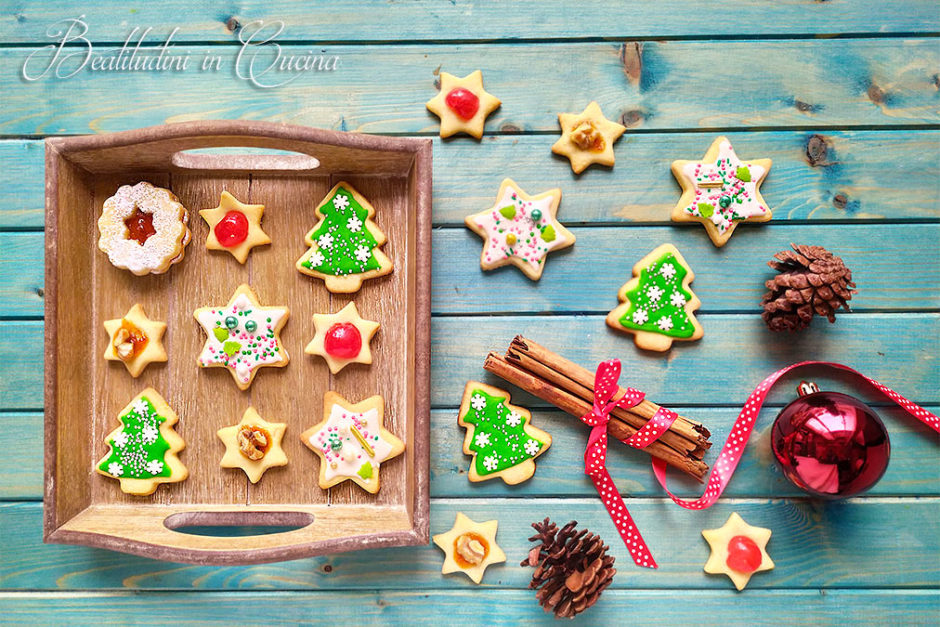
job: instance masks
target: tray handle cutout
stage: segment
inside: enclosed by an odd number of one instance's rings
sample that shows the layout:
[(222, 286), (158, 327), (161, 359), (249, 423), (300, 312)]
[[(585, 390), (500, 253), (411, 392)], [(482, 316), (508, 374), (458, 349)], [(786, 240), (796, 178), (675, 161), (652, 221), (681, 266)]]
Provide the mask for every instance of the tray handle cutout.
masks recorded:
[(163, 523), (166, 528), (179, 533), (201, 536), (222, 537), (239, 537), (263, 535), (270, 535), (295, 531), (311, 525), (315, 520), (314, 514), (307, 512), (249, 512), (191, 511), (171, 514), (164, 519)]
[(173, 167), (183, 170), (244, 171), (310, 172), (320, 167), (320, 160), (310, 155), (286, 150), (252, 147), (227, 146), (212, 148), (199, 148), (177, 151), (171, 155), (170, 160)]

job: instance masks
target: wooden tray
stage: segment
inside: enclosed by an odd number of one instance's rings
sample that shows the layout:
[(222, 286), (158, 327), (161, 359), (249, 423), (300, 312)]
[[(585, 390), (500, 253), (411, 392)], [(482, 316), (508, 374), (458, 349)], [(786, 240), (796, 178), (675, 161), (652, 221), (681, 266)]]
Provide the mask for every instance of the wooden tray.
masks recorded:
[[(430, 251), (431, 231), (431, 140), (368, 136), (263, 122), (200, 121), (112, 134), (46, 139), (45, 376), (45, 541), (96, 546), (166, 560), (206, 564), (233, 564), (283, 560), (369, 547), (426, 544), (428, 539)], [(173, 190), (189, 210), (193, 237), (183, 261), (162, 275), (138, 277), (112, 266), (97, 248), (97, 220), (104, 202), (119, 186), (144, 180)], [(314, 208), (337, 181), (346, 179), (376, 207), (375, 221), (389, 238), (382, 250), (395, 262), (393, 274), (366, 282), (356, 295), (330, 295), (322, 281), (300, 274), (293, 265), (305, 250), (304, 235), (317, 221)], [(323, 395), (333, 389), (354, 403), (376, 393), (385, 397), (385, 426), (406, 443), (406, 453), (382, 465), (381, 491), (372, 496), (349, 482), (325, 491), (317, 485), (319, 458), (301, 444), (299, 434), (322, 419)], [(157, 389), (181, 418), (176, 430), (188, 444), (179, 456), (191, 472), (187, 481), (161, 486), (149, 498), (122, 494), (118, 482), (94, 472), (94, 463), (108, 451), (104, 436), (118, 425), (118, 411), (148, 385)], [(263, 368), (248, 391), (239, 391), (226, 369), (200, 369), (195, 362), (205, 338), (192, 313), (199, 306), (226, 303), (240, 283), (250, 283), (264, 305), (288, 305), (292, 313), (281, 335), (291, 360), (286, 368)], [(250, 484), (243, 472), (219, 467), (224, 448), (215, 430), (237, 422), (250, 404), (267, 420), (288, 423), (283, 445), (290, 464), (269, 470), (258, 484)], [(333, 377), (322, 359), (302, 352), (314, 334), (313, 313), (336, 311), (354, 299), (363, 317), (383, 324), (372, 343), (373, 366), (351, 365)], [(137, 301), (152, 318), (167, 321), (167, 364), (151, 364), (137, 380), (130, 377), (120, 362), (105, 362), (103, 320), (122, 316)], [(274, 244), (254, 249), (244, 267), (226, 252), (208, 251), (204, 244), (208, 229), (196, 210), (216, 206), (223, 188), (245, 202), (266, 204), (262, 225)], [(300, 154), (211, 154), (182, 151), (220, 147), (264, 148)], [(292, 526), (293, 530), (234, 537), (225, 526)], [(221, 535), (194, 535), (180, 530), (199, 525)]]

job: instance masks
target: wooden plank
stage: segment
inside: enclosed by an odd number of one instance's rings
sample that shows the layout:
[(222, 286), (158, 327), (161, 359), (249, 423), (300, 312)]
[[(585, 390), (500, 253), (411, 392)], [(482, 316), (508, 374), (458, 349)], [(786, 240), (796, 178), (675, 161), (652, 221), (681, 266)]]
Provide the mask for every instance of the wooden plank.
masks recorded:
[[(621, 574), (612, 584), (619, 589), (731, 589), (727, 577), (707, 575), (701, 570), (709, 552), (700, 530), (720, 526), (734, 510), (750, 523), (774, 530), (768, 550), (777, 569), (753, 577), (747, 590), (881, 587), (896, 588), (940, 586), (940, 562), (924, 558), (940, 552), (940, 499), (903, 500), (871, 498), (829, 503), (800, 500), (727, 500), (705, 511), (684, 510), (665, 499), (628, 499), (627, 503), (661, 567), (657, 570), (635, 568), (604, 507), (596, 497), (588, 499), (461, 499), (432, 501), (431, 531), (438, 534), (450, 528), (458, 510), (479, 521), (497, 518), (500, 522), (497, 540), (507, 555), (507, 562), (488, 569), (482, 587), (526, 588), (532, 570), (518, 565), (530, 549), (531, 523), (550, 515), (562, 524), (573, 518), (608, 541)], [(85, 590), (114, 588), (227, 590), (276, 589), (292, 590), (467, 589), (468, 581), (461, 575), (441, 576), (442, 553), (436, 546), (402, 547), (345, 553), (269, 565), (242, 567), (202, 567), (163, 563), (88, 547), (40, 544), (39, 503), (0, 504), (0, 520), (7, 542), (0, 565), (0, 586), (7, 590)]]
[[(564, 189), (560, 217), (567, 224), (663, 223), (680, 192), (668, 169), (672, 159), (703, 156), (711, 135), (666, 133), (628, 134), (617, 145), (618, 165), (611, 169), (593, 169), (579, 177), (572, 174), (567, 160), (549, 155), (552, 139), (534, 135), (490, 136), (480, 146), (474, 142), (434, 140), (434, 225), (463, 225), (463, 217), (491, 204), (502, 178), (509, 175), (533, 193), (548, 185), (546, 180)], [(933, 130), (887, 131), (864, 130), (827, 132), (787, 131), (728, 133), (729, 138), (744, 157), (772, 157), (774, 166), (762, 190), (774, 210), (774, 221), (868, 221), (940, 219), (940, 200), (935, 182), (940, 173), (940, 132)], [(0, 168), (18, 183), (0, 188), (0, 228), (42, 228), (43, 203), (43, 142), (36, 140), (0, 140)]]
[[(11, 624), (59, 625), (66, 616), (70, 625), (128, 624), (143, 625), (163, 625), (178, 622), (183, 615), (187, 622), (200, 625), (271, 624), (273, 619), (282, 624), (333, 625), (338, 622), (359, 625), (440, 625), (442, 617), (455, 624), (476, 624), (484, 615), (487, 625), (514, 627), (521, 624), (540, 624), (552, 619), (539, 606), (532, 591), (465, 588), (461, 590), (422, 592), (396, 591), (273, 593), (255, 592), (235, 595), (201, 592), (144, 593), (110, 592), (98, 594), (18, 593), (0, 595), (0, 605)], [(625, 615), (638, 624), (666, 624), (723, 627), (731, 623), (764, 626), (795, 624), (935, 625), (939, 609), (935, 590), (870, 590), (856, 591), (750, 591), (744, 595), (732, 591), (685, 591), (607, 590), (597, 604), (579, 617), (581, 624), (615, 625), (623, 622)], [(276, 620), (270, 613), (276, 608)]]
[[(783, 3), (755, 3), (748, 0), (730, 0), (722, 5), (723, 18), (713, 16), (713, 8), (704, 0), (660, 0), (654, 7), (641, 0), (625, 0), (614, 4), (600, 0), (584, 0), (575, 7), (561, 0), (541, 2), (536, 13), (530, 4), (519, 1), (494, 3), (466, 0), (442, 3), (429, 0), (383, 5), (361, 0), (298, 4), (283, 0), (254, 5), (249, 9), (208, 10), (204, 5), (178, 0), (171, 0), (158, 8), (145, 2), (132, 5), (111, 0), (81, 8), (90, 29), (86, 36), (94, 42), (124, 41), (134, 26), (155, 28), (148, 41), (162, 41), (175, 26), (180, 29), (172, 40), (238, 43), (238, 27), (259, 19), (284, 22), (283, 39), (321, 41), (436, 41), (459, 40), (721, 36), (749, 34), (801, 35), (805, 34), (934, 32), (940, 29), (934, 3), (927, 0), (911, 0), (891, 4), (873, 0), (821, 2), (800, 0)], [(55, 0), (39, 7), (23, 4), (0, 18), (0, 40), (11, 43), (48, 42), (47, 29), (54, 21), (78, 17), (74, 6), (65, 0)]]
[[(610, 118), (626, 120), (631, 127), (649, 130), (796, 127), (830, 128), (851, 125), (920, 125), (940, 122), (935, 78), (940, 52), (934, 39), (849, 39), (682, 41), (645, 43), (635, 59), (614, 42), (591, 43), (370, 46), (329, 46), (327, 52), (340, 58), (336, 70), (300, 73), (270, 72), (262, 80), (269, 85), (290, 81), (276, 89), (261, 89), (231, 76), (237, 52), (229, 49), (228, 71), (201, 73), (197, 70), (159, 73), (83, 72), (70, 79), (41, 78), (25, 85), (19, 73), (6, 73), (0, 86), (6, 96), (0, 119), (0, 131), (7, 134), (83, 133), (124, 129), (167, 122), (213, 118), (251, 118), (365, 132), (438, 133), (438, 119), (425, 109), (425, 102), (434, 95), (439, 70), (461, 73), (484, 63), (486, 88), (504, 103), (487, 124), (488, 132), (558, 131), (558, 111), (579, 111), (594, 98)], [(0, 65), (18, 67), (39, 48), (2, 48)], [(305, 57), (310, 46), (284, 45), (281, 54)], [(176, 56), (204, 54), (204, 47), (179, 46)], [(95, 53), (116, 56), (120, 47), (99, 46)], [(520, 90), (520, 67), (526, 68), (525, 83), (534, 87)], [(153, 93), (174, 94), (154, 104)], [(36, 65), (26, 73), (40, 75)]]
[[(565, 497), (594, 495), (594, 489), (583, 471), (582, 454), (588, 431), (575, 419), (555, 410), (535, 411), (535, 424), (553, 434), (553, 448), (538, 460), (535, 478), (512, 488), (497, 480), (471, 485), (466, 477), (471, 458), (462, 453), (463, 430), (456, 426), (456, 409), (432, 411), (431, 474), (431, 495), (438, 498), (520, 496)], [(940, 438), (897, 408), (880, 407), (875, 410), (882, 416), (890, 433), (893, 455), (886, 474), (867, 495), (873, 496), (940, 495), (940, 466), (935, 462)], [(0, 417), (0, 450), (7, 451), (6, 472), (0, 475), (0, 500), (37, 500), (42, 498), (42, 413), (2, 413)], [(725, 495), (729, 497), (766, 497), (799, 496), (803, 494), (783, 478), (773, 463), (767, 439), (770, 426), (780, 407), (766, 407), (759, 418), (758, 430)], [(650, 472), (646, 456), (625, 446), (611, 445), (608, 464), (618, 488), (634, 497), (658, 497), (664, 493)], [(705, 458), (712, 463), (737, 413), (737, 408), (674, 408), (678, 412), (694, 415), (712, 429), (715, 449)], [(675, 473), (670, 475), (672, 487), (689, 496), (701, 491), (701, 487)], [(928, 410), (937, 413), (940, 407), (931, 405)]]
[[(606, 313), (617, 304), (617, 290), (631, 276), (633, 263), (665, 240), (677, 244), (697, 275), (692, 288), (702, 301), (701, 312), (759, 311), (765, 281), (775, 274), (765, 263), (790, 242), (821, 244), (841, 256), (852, 270), (860, 291), (850, 304), (855, 312), (940, 309), (940, 224), (883, 226), (876, 224), (815, 226), (810, 240), (803, 225), (773, 224), (740, 229), (728, 248), (715, 249), (700, 226), (624, 228), (572, 227), (578, 241), (573, 250), (549, 258), (547, 270), (539, 282), (533, 282), (512, 267), (485, 273), (479, 270), (480, 238), (464, 228), (436, 229), (433, 234), (433, 262), (435, 270), (432, 307), (435, 314), (534, 313)], [(42, 233), (0, 233), (0, 310), (2, 317), (42, 315)], [(911, 256), (913, 252), (935, 262), (924, 264), (898, 281), (897, 261)], [(282, 250), (297, 242), (283, 236), (273, 244)], [(511, 298), (493, 298), (492, 294), (508, 294)], [(736, 271), (729, 273), (730, 254)]]
[[(489, 350), (504, 351), (513, 336), (520, 333), (562, 352), (568, 358), (588, 368), (611, 356), (620, 358), (624, 365), (624, 380), (646, 392), (652, 400), (665, 405), (740, 405), (763, 378), (781, 366), (809, 358), (847, 363), (918, 402), (940, 404), (937, 355), (940, 351), (940, 315), (933, 313), (843, 315), (833, 326), (817, 322), (799, 335), (775, 339), (757, 315), (707, 314), (700, 317), (706, 333), (702, 340), (661, 355), (641, 354), (628, 336), (608, 328), (600, 316), (441, 317), (432, 319), (431, 403), (435, 407), (456, 407), (465, 382), (472, 378), (502, 384), (482, 371), (482, 361)], [(42, 324), (37, 321), (0, 321), (0, 363), (7, 364), (6, 376), (0, 379), (0, 410), (38, 410), (42, 404)], [(853, 388), (859, 397), (885, 400), (848, 377), (823, 371), (792, 374), (790, 381), (812, 375), (822, 388)], [(770, 402), (791, 401), (793, 385), (780, 385), (770, 393)], [(700, 385), (714, 373), (740, 373), (715, 385)], [(513, 400), (529, 407), (545, 406), (523, 393)]]

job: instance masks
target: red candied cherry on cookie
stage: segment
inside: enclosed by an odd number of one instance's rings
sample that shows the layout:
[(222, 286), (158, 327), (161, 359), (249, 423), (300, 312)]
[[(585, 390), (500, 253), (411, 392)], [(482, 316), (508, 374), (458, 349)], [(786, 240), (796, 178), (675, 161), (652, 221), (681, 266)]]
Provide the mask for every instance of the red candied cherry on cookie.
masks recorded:
[(447, 106), (457, 114), (461, 118), (465, 120), (469, 120), (475, 116), (479, 109), (480, 102), (478, 97), (473, 92), (462, 87), (458, 87), (451, 90), (447, 95), (445, 99)]
[(754, 541), (746, 536), (739, 535), (731, 538), (728, 544), (728, 556), (726, 560), (727, 566), (735, 571), (743, 573), (753, 573), (759, 568), (762, 562), (762, 557), (760, 549)]
[(217, 239), (222, 246), (227, 247), (235, 246), (241, 243), (247, 238), (248, 232), (248, 221), (246, 217), (242, 212), (233, 210), (226, 213), (224, 217), (216, 224), (214, 231)]
[(324, 348), (328, 354), (341, 359), (351, 359), (355, 358), (359, 355), (362, 345), (362, 340), (361, 335), (357, 327), (350, 323), (336, 323), (329, 328), (324, 339)]

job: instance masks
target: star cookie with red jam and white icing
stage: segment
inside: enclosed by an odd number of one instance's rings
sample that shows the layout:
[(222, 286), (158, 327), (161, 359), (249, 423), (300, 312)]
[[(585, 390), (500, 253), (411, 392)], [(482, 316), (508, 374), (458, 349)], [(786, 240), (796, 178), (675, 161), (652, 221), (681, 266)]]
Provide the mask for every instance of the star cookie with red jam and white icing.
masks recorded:
[(241, 468), (252, 483), (257, 483), (268, 468), (285, 466), (289, 462), (282, 446), (282, 439), (287, 427), (286, 423), (271, 423), (263, 419), (253, 407), (248, 407), (239, 423), (218, 429), (217, 435), (227, 449), (219, 464), (223, 468)]
[(626, 130), (626, 126), (607, 120), (597, 102), (590, 103), (581, 114), (567, 113), (559, 113), (559, 122), (562, 128), (562, 135), (551, 148), (553, 153), (567, 157), (574, 173), (579, 174), (593, 163), (613, 167), (615, 160), (612, 146)]
[(384, 427), (384, 399), (378, 394), (354, 405), (335, 392), (329, 390), (324, 396), (324, 420), (301, 434), (302, 442), (320, 457), (319, 486), (325, 490), (349, 479), (373, 495), (379, 491), (381, 465), (402, 453), (406, 445)]
[(432, 536), (434, 543), (445, 552), (445, 558), (442, 568), (442, 575), (460, 571), (465, 574), (475, 583), (479, 584), (488, 566), (506, 561), (506, 556), (496, 542), (498, 521), (494, 520), (478, 523), (472, 520), (461, 512), (458, 511), (454, 525), (449, 531)]
[(122, 362), (131, 376), (137, 378), (151, 362), (167, 362), (167, 354), (161, 340), (167, 327), (166, 323), (149, 319), (139, 302), (131, 308), (124, 317), (105, 321), (104, 326), (109, 335), (109, 340), (104, 355), (105, 360)]
[(253, 247), (272, 243), (270, 239), (261, 228), (260, 223), (265, 206), (258, 204), (243, 204), (227, 191), (222, 191), (219, 204), (216, 208), (200, 210), (199, 213), (209, 227), (209, 233), (206, 240), (206, 249), (228, 251), (242, 264), (246, 262), (249, 253)]
[(481, 259), (481, 269), (489, 270), (509, 264), (516, 265), (529, 279), (538, 280), (544, 269), (546, 254), (570, 246), (575, 243), (575, 236), (556, 220), (556, 215), (561, 198), (561, 189), (555, 188), (534, 196), (527, 195), (513, 180), (507, 178), (502, 183), (497, 195), (497, 201), (491, 208), (465, 218), (465, 225), (485, 239)]
[(248, 389), (259, 369), (266, 366), (283, 367), (289, 363), (289, 356), (278, 335), (289, 317), (289, 308), (276, 306), (262, 307), (249, 284), (240, 285), (226, 305), (205, 307), (195, 310), (194, 316), (207, 335), (205, 345), (197, 360), (198, 365), (203, 368), (224, 367), (230, 371), (240, 390)]
[(774, 569), (774, 564), (766, 551), (766, 546), (772, 534), (771, 529), (755, 527), (748, 524), (736, 512), (731, 515), (723, 526), (717, 529), (703, 530), (702, 534), (711, 547), (711, 554), (703, 570), (711, 574), (727, 574), (739, 591), (745, 587), (753, 573)]
[(462, 132), (479, 139), (482, 137), (486, 118), (501, 105), (501, 101), (484, 90), (481, 71), (477, 70), (465, 77), (458, 78), (446, 72), (441, 72), (441, 80), (440, 93), (426, 103), (427, 108), (440, 118), (440, 137), (444, 138)]
[(727, 242), (740, 222), (766, 222), (772, 218), (772, 213), (762, 197), (759, 189), (772, 164), (771, 159), (759, 159), (744, 163), (739, 159), (728, 139), (722, 136), (714, 141), (702, 161), (677, 160), (672, 163), (671, 170), (684, 191), (672, 213), (672, 220), (676, 222), (699, 222), (703, 224), (713, 244), (719, 248)]
[(321, 356), (327, 363), (332, 374), (337, 374), (347, 365), (353, 363), (372, 364), (370, 341), (381, 325), (377, 322), (363, 319), (359, 314), (355, 303), (351, 302), (335, 314), (314, 314), (313, 319), (316, 331), (315, 336), (305, 349), (306, 354)]

